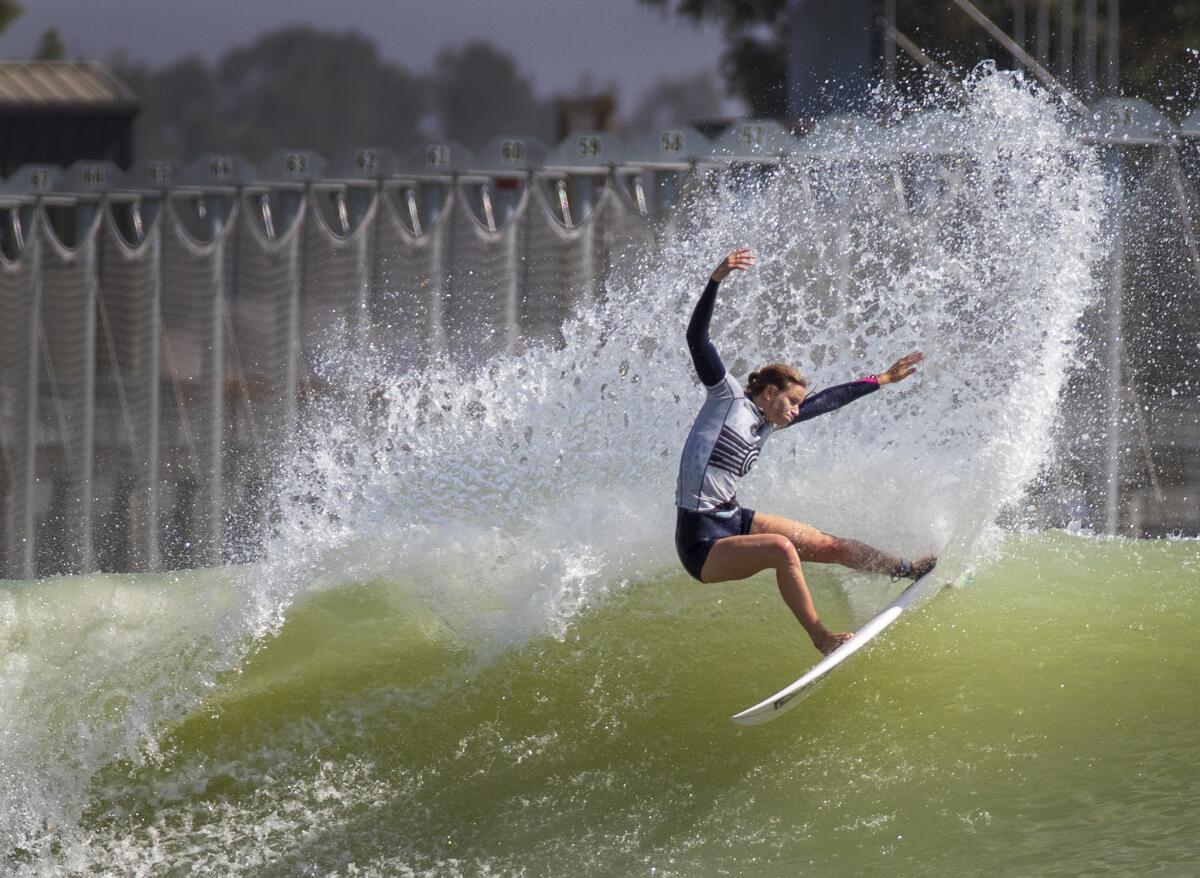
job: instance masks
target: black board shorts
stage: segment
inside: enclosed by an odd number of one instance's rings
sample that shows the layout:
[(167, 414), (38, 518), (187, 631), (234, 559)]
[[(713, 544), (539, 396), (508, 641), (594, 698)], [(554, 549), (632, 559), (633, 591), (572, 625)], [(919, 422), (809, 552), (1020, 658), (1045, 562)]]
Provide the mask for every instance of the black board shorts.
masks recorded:
[(732, 510), (718, 513), (700, 512), (677, 508), (677, 522), (675, 540), (678, 555), (683, 565), (692, 577), (701, 582), (701, 572), (710, 550), (717, 540), (725, 537), (748, 534), (755, 514), (754, 510), (739, 506)]

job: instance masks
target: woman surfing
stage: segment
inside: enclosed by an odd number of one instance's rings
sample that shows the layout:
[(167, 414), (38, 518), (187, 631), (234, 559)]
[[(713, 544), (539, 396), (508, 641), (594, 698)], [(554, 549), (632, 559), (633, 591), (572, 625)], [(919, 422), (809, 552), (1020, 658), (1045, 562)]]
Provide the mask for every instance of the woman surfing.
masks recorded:
[(819, 620), (802, 572), (801, 561), (836, 563), (858, 570), (914, 579), (934, 568), (936, 558), (931, 554), (910, 562), (857, 541), (827, 534), (805, 524), (741, 507), (736, 496), (738, 481), (752, 469), (766, 440), (775, 431), (837, 409), (888, 384), (910, 377), (923, 357), (919, 351), (906, 355), (884, 372), (808, 395), (807, 379), (789, 365), (773, 363), (751, 373), (744, 390), (728, 372), (708, 335), (719, 284), (732, 272), (749, 269), (756, 261), (749, 247), (733, 251), (716, 267), (691, 316), (686, 335), (693, 365), (708, 394), (683, 448), (676, 497), (677, 514), (676, 547), (684, 567), (698, 581), (713, 583), (745, 579), (765, 569), (774, 569), (781, 595), (815, 645), (825, 655), (852, 637), (851, 633), (831, 633)]

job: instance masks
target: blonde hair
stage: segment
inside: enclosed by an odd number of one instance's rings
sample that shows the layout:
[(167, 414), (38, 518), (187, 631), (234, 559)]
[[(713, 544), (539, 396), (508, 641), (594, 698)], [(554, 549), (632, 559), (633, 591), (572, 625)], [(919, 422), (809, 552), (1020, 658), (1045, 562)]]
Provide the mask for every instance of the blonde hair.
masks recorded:
[(807, 389), (808, 381), (801, 373), (790, 365), (779, 363), (772, 363), (750, 373), (745, 389), (746, 397), (754, 397), (760, 394), (768, 385), (773, 386), (782, 391), (792, 384), (797, 384)]

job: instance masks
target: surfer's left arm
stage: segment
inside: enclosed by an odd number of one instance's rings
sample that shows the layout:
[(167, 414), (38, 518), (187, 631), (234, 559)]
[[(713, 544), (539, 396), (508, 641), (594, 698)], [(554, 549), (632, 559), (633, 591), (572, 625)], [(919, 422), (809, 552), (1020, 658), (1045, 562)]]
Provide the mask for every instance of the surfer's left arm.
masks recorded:
[(915, 372), (917, 363), (923, 359), (922, 352), (914, 352), (903, 357), (883, 372), (865, 377), (856, 381), (830, 387), (806, 397), (799, 407), (799, 411), (789, 426), (836, 410), (853, 401), (878, 390), (880, 386), (904, 380)]

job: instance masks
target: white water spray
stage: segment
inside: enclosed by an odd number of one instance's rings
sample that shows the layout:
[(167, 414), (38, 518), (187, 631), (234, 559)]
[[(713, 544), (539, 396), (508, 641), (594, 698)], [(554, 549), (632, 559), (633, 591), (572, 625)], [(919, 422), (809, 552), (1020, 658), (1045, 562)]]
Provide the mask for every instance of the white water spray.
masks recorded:
[[(632, 253), (610, 278), (602, 301), (579, 312), (565, 325), (563, 348), (533, 345), (469, 371), (442, 359), (416, 372), (400, 373), (387, 362), (355, 362), (356, 381), (376, 391), (367, 416), (353, 409), (314, 413), (282, 473), (282, 514), (264, 561), (236, 575), (231, 570), (177, 584), (90, 581), (4, 591), (1, 768), (9, 791), (0, 814), (0, 847), (26, 850), (30, 871), (51, 860), (50, 842), (68, 842), (95, 773), (115, 758), (142, 759), (164, 725), (196, 709), (221, 673), (238, 665), (251, 645), (280, 628), (294, 602), (306, 593), (384, 577), (422, 602), (482, 661), (540, 635), (561, 636), (580, 613), (627, 583), (683, 574), (674, 555), (672, 502), (680, 448), (703, 398), (684, 347), (683, 327), (713, 265), (733, 246), (750, 245), (759, 254), (759, 269), (723, 285), (713, 325), (714, 342), (739, 380), (765, 360), (791, 360), (818, 388), (882, 369), (909, 350), (924, 350), (927, 362), (915, 378), (775, 437), (742, 489), (742, 502), (910, 555), (955, 542), (959, 553), (1020, 492), (1047, 454), (1056, 403), (1104, 241), (1105, 191), (1095, 157), (1069, 135), (1048, 102), (1006, 75), (979, 78), (964, 110), (939, 116), (939, 136), (955, 141), (956, 156), (842, 161), (772, 173), (717, 175), (683, 204), (686, 221), (656, 252)], [(76, 616), (83, 633), (53, 635), (54, 627)], [(90, 596), (110, 587), (115, 597), (100, 614)]]
[(1092, 269), (1101, 253), (1106, 193), (1095, 158), (1070, 137), (1050, 106), (1012, 77), (996, 74), (976, 80), (968, 107), (954, 115), (938, 114), (939, 137), (953, 139), (958, 155), (924, 160), (833, 161), (822, 167), (721, 175), (683, 206), (689, 222), (654, 253), (634, 253), (610, 277), (603, 302), (577, 313), (564, 329), (565, 348), (537, 346), (466, 373), (443, 360), (411, 375), (371, 370), (367, 383), (383, 388), (379, 428), (364, 435), (349, 419), (336, 419), (308, 434), (285, 495), (304, 499), (290, 508), (270, 553), (273, 577), (309, 582), (306, 565), (339, 576), (378, 576), (409, 576), (477, 649), (502, 648), (568, 624), (572, 613), (623, 581), (675, 571), (671, 506), (680, 448), (703, 397), (683, 344), (683, 328), (711, 268), (732, 246), (751, 245), (760, 257), (756, 272), (727, 280), (718, 299), (712, 335), (729, 368), (740, 379), (762, 361), (785, 360), (796, 364), (819, 388), (883, 369), (909, 350), (924, 350), (927, 360), (916, 378), (772, 439), (759, 468), (742, 486), (741, 502), (911, 555), (957, 542), (962, 551), (1005, 503), (1015, 500), (1047, 454), (1055, 404), (1076, 340), (1076, 323), (1094, 288)]

